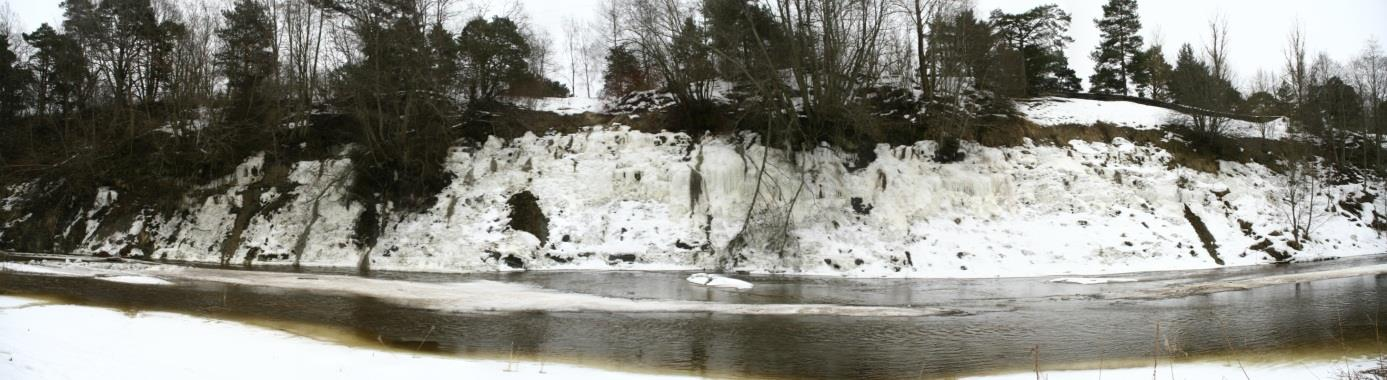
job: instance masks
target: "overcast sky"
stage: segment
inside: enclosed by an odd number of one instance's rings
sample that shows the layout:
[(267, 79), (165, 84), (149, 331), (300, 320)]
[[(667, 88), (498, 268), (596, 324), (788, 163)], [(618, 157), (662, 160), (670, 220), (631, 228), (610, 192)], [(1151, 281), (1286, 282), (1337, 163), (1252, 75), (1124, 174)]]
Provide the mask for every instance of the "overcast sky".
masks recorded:
[[(1145, 0), (1139, 2), (1143, 32), (1149, 43), (1155, 38), (1164, 43), (1169, 60), (1173, 60), (1180, 44), (1190, 43), (1198, 49), (1206, 38), (1208, 19), (1220, 13), (1229, 20), (1230, 28), (1230, 60), (1238, 79), (1249, 79), (1258, 69), (1281, 70), (1286, 35), (1298, 20), (1305, 28), (1310, 52), (1326, 52), (1337, 61), (1344, 62), (1358, 54), (1370, 36), (1387, 45), (1387, 0)], [(1099, 38), (1093, 19), (1101, 16), (1101, 7), (1107, 0), (1056, 0), (1034, 1), (1006, 0), (975, 0), (982, 15), (999, 8), (1009, 12), (1019, 12), (1041, 4), (1055, 3), (1074, 16), (1070, 34), (1076, 42), (1066, 51), (1072, 65), (1086, 85), (1093, 70), (1090, 55)], [(556, 42), (562, 41), (562, 20), (574, 17), (588, 19), (595, 17), (597, 0), (519, 0), (536, 25), (545, 25)], [(60, 0), (0, 0), (8, 3), (28, 30), (44, 22), (58, 22), (61, 18)], [(510, 0), (480, 0), (504, 3)]]

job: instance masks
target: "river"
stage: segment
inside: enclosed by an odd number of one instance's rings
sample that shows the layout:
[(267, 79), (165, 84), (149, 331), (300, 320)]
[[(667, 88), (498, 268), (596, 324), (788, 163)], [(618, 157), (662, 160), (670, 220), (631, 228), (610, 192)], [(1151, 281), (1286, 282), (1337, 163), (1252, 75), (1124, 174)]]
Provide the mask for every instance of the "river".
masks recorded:
[[(1224, 358), (1248, 362), (1383, 353), (1378, 325), (1386, 317), (1387, 275), (1347, 277), (1165, 299), (1112, 299), (1109, 295), (1198, 282), (1231, 280), (1387, 263), (1387, 254), (1298, 265), (1241, 267), (1191, 272), (1162, 272), (1121, 275), (1137, 282), (1090, 285), (1054, 283), (1045, 278), (955, 279), (857, 279), (787, 276), (737, 276), (756, 283), (754, 290), (740, 292), (697, 287), (682, 281), (687, 272), (621, 272), (599, 271), (450, 274), (375, 272), (370, 277), (425, 282), (501, 281), (531, 284), (554, 290), (624, 298), (771, 304), (801, 303), (909, 307), (939, 307), (960, 310), (958, 315), (918, 317), (874, 317), (822, 315), (734, 315), (715, 313), (526, 312), (514, 313), (460, 313), (408, 307), (380, 299), (346, 294), (196, 281), (177, 281), (176, 286), (144, 286), (77, 277), (58, 277), (0, 272), (0, 294), (42, 297), (62, 302), (124, 309), (170, 311), (274, 325), (350, 344), (474, 357), (515, 357), (634, 371), (725, 377), (776, 378), (940, 378), (1030, 370), (1037, 364), (1045, 370), (1140, 365), (1158, 361)], [(314, 274), (335, 274), (337, 270), (309, 270)]]

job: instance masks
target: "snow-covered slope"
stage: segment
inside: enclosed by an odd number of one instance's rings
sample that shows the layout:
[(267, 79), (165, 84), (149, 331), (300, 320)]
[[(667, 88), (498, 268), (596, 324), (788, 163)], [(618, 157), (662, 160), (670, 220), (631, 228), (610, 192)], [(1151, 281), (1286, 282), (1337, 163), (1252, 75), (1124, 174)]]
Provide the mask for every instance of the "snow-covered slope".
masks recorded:
[[(1183, 123), (1187, 115), (1169, 109), (1124, 101), (1106, 101), (1068, 98), (1049, 97), (1017, 102), (1017, 109), (1029, 119), (1040, 125), (1054, 125), (1069, 124), (1090, 125), (1100, 122), (1110, 123), (1118, 126), (1139, 129), (1158, 129), (1163, 125)], [(1226, 127), (1229, 134), (1234, 136), (1279, 139), (1287, 137), (1287, 123), (1283, 118), (1266, 123), (1256, 123), (1238, 120), (1229, 120)]]
[[(351, 165), (347, 159), (299, 162), (290, 169), (291, 191), (273, 189), (259, 194), (259, 203), (278, 205), (248, 221), (231, 263), (239, 263), (254, 252), (256, 263), (291, 263), (297, 255), (305, 265), (358, 266), (364, 254), (371, 269), (462, 271), (579, 268), (650, 269), (732, 269), (758, 272), (927, 277), (971, 277), (1101, 273), (1202, 268), (1271, 262), (1268, 251), (1285, 252), (1297, 260), (1385, 252), (1387, 237), (1370, 227), (1381, 212), (1371, 202), (1382, 190), (1355, 184), (1332, 186), (1320, 195), (1332, 200), (1311, 241), (1300, 250), (1287, 247), (1289, 229), (1281, 194), (1285, 178), (1261, 165), (1224, 162), (1217, 174), (1171, 166), (1169, 152), (1119, 139), (1108, 142), (1071, 141), (1067, 146), (1028, 145), (1011, 148), (989, 148), (965, 143), (966, 160), (946, 165), (931, 161), (936, 144), (927, 141), (908, 146), (877, 146), (877, 160), (863, 166), (853, 155), (825, 147), (793, 155), (756, 144), (754, 136), (710, 137), (699, 143), (681, 133), (645, 133), (607, 125), (579, 133), (490, 140), (479, 147), (455, 147), (446, 166), (456, 178), (423, 213), (384, 212), (384, 227), (374, 247), (358, 247), (351, 228), (365, 207), (344, 198)], [(245, 200), (244, 191), (266, 171), (258, 157), (243, 164), (236, 177), (208, 186), (216, 195), (188, 199), (182, 213), (141, 218), (113, 235), (91, 237), (83, 253), (116, 252), (146, 236), (152, 238), (155, 257), (216, 262)], [(512, 195), (529, 191), (547, 219), (548, 236), (542, 238), (509, 227)], [(1214, 239), (1217, 261), (1206, 248), (1191, 220), (1197, 220)], [(762, 157), (767, 157), (765, 182), (756, 184)]]

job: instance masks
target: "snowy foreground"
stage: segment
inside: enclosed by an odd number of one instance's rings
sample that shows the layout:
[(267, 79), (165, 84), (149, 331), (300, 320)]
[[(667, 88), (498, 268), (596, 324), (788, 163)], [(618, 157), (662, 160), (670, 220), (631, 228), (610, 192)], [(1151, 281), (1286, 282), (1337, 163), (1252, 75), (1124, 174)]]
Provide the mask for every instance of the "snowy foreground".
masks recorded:
[(12, 380), (41, 379), (311, 379), (319, 378), (350, 379), (500, 378), (505, 379), (554, 379), (577, 378), (610, 379), (668, 377), (645, 374), (635, 374), (552, 363), (497, 361), (355, 348), (256, 326), (163, 312), (130, 313), (94, 307), (46, 304), (30, 299), (0, 296), (0, 378)]
[[(606, 379), (639, 378), (675, 378), (665, 375), (628, 373), (556, 363), (514, 362), (378, 350), (347, 346), (252, 325), (163, 312), (127, 312), (93, 307), (49, 304), (26, 298), (0, 296), (0, 378), (16, 380), (63, 379), (293, 379), (330, 377), (335, 379), (438, 378), (558, 379), (581, 378)], [(1373, 363), (1365, 357), (1338, 361), (1245, 365), (1247, 375), (1259, 380), (1319, 378), (1327, 379), (1347, 369), (1365, 369)], [(1198, 362), (1160, 366), (1160, 378), (1199, 379), (1244, 378), (1243, 369), (1234, 363)], [(1102, 370), (1105, 378), (1137, 378), (1151, 375), (1151, 367)], [(1098, 370), (1045, 372), (1048, 379), (1098, 379)], [(1031, 372), (978, 378), (1018, 379), (1035, 378)], [(237, 358), (245, 358), (248, 350), (254, 351), (253, 365), (234, 364)], [(254, 358), (289, 358), (294, 360), (259, 360)]]
[[(352, 164), (346, 157), (293, 163), (287, 168), (290, 185), (270, 187), (256, 198), (243, 196), (271, 170), (260, 156), (243, 162), (235, 175), (207, 184), (175, 212), (102, 220), (122, 194), (105, 188), (82, 212), (88, 219), (69, 228), (86, 241), (77, 254), (124, 254), (216, 263), (241, 211), (264, 206), (264, 211), (250, 218), (229, 262), (271, 265), (303, 265), (450, 272), (561, 269), (638, 269), (725, 270), (867, 277), (963, 277), (1089, 275), (1270, 263), (1276, 254), (1299, 261), (1387, 252), (1387, 236), (1374, 228), (1387, 200), (1376, 184), (1346, 183), (1329, 186), (1316, 198), (1323, 209), (1311, 242), (1291, 245), (1285, 177), (1262, 165), (1223, 162), (1214, 174), (1176, 166), (1169, 151), (1117, 138), (1106, 142), (1071, 141), (1059, 146), (1037, 144), (995, 149), (965, 142), (966, 160), (944, 165), (931, 160), (937, 144), (928, 140), (905, 146), (878, 145), (873, 162), (859, 162), (858, 155), (827, 147), (794, 154), (764, 147), (754, 135), (693, 137), (680, 133), (648, 133), (610, 124), (571, 134), (532, 135), (453, 148), (446, 167), (455, 180), (420, 214), (381, 207), (383, 227), (374, 247), (359, 244), (352, 229), (366, 208), (346, 196)], [(1039, 124), (1113, 122), (1136, 128), (1156, 128), (1171, 111), (1128, 103), (1051, 99), (1022, 104), (1022, 111)], [(528, 191), (547, 220), (547, 237), (511, 228), (512, 197)], [(28, 185), (0, 203), (0, 212), (41, 190)], [(591, 110), (596, 105), (553, 102), (544, 109)], [(1205, 244), (1195, 225), (1203, 225), (1212, 241)], [(756, 183), (765, 156), (766, 180)], [(742, 228), (755, 199), (750, 228)], [(2, 223), (42, 222), (20, 218)]]

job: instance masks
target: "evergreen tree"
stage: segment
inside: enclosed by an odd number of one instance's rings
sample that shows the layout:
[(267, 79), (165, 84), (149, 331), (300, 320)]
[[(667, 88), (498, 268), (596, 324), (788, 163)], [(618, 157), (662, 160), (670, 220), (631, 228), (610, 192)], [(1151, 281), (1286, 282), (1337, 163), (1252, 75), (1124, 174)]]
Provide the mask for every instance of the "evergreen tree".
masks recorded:
[[(1237, 104), (1241, 102), (1240, 95), (1230, 82), (1216, 77), (1209, 66), (1197, 57), (1190, 44), (1184, 44), (1178, 54), (1176, 66), (1172, 74), (1169, 86), (1172, 99), (1179, 104), (1215, 112), (1230, 112), (1235, 110)], [(1190, 127), (1196, 131), (1211, 136), (1222, 135), (1227, 118), (1201, 114), (1190, 115)]]
[(160, 91), (166, 91), (176, 84), (172, 83), (175, 58), (174, 53), (177, 43), (187, 35), (188, 31), (186, 25), (170, 20), (166, 20), (156, 24), (151, 22), (145, 25), (146, 29), (141, 32), (144, 39), (145, 55), (144, 61), (145, 65), (143, 74), (144, 88), (143, 98), (149, 101), (157, 100), (160, 96)]
[(433, 75), (439, 86), (446, 91), (451, 91), (457, 83), (458, 74), (460, 70), (458, 61), (460, 48), (457, 41), (452, 34), (445, 29), (441, 23), (435, 23), (431, 28), (428, 35), (429, 44), (431, 52)]
[(650, 89), (646, 74), (640, 61), (631, 51), (624, 46), (617, 46), (610, 49), (607, 56), (607, 62), (603, 77), (605, 83), (603, 91), (605, 96), (614, 97), (620, 97), (632, 92)]
[(45, 23), (33, 32), (23, 35), (24, 40), (37, 51), (30, 57), (30, 64), (35, 74), (35, 106), (38, 112), (45, 114), (56, 112), (67, 113), (73, 111), (80, 98), (88, 77), (86, 59), (77, 41), (68, 34), (61, 34)]
[(1307, 101), (1302, 107), (1301, 114), (1302, 124), (1307, 131), (1319, 138), (1327, 152), (1327, 157), (1336, 164), (1345, 159), (1346, 146), (1342, 143), (1350, 133), (1360, 130), (1363, 119), (1363, 99), (1353, 87), (1345, 83), (1339, 77), (1335, 76), (1324, 81), (1322, 85), (1311, 86)]
[(1174, 68), (1167, 62), (1161, 45), (1153, 45), (1140, 55), (1140, 64), (1139, 75), (1135, 76), (1138, 95), (1144, 97), (1148, 96), (1153, 99), (1165, 101), (1170, 101), (1169, 84)]
[(1280, 100), (1277, 96), (1267, 92), (1257, 92), (1249, 96), (1239, 110), (1241, 113), (1253, 115), (1279, 115), (1283, 114), (1287, 111), (1288, 105)]
[(526, 79), (530, 73), (526, 58), (530, 55), (531, 47), (521, 34), (516, 24), (507, 18), (495, 18), (489, 21), (477, 17), (468, 23), (458, 37), (463, 75), (464, 89), (471, 101), (489, 102), (504, 91), (509, 83)]
[(10, 35), (0, 30), (0, 124), (8, 127), (14, 125), (17, 116), (26, 106), (25, 88), (28, 84), (29, 78), (28, 72), (22, 67), (17, 55), (10, 45)]
[(704, 0), (701, 10), (706, 23), (706, 30), (718, 69), (724, 78), (746, 78), (745, 72), (762, 73), (783, 66), (787, 54), (776, 50), (784, 47), (785, 32), (769, 9), (754, 2), (743, 0)]
[[(1197, 58), (1190, 44), (1184, 44), (1178, 53), (1176, 66), (1172, 74), (1170, 89), (1173, 100), (1180, 104), (1203, 109), (1216, 109), (1216, 100), (1214, 94), (1214, 80), (1207, 65)], [(1192, 121), (1192, 127), (1197, 131), (1217, 134), (1221, 132), (1222, 125), (1216, 125), (1214, 120), (1196, 117)]]
[(997, 10), (992, 12), (990, 21), (997, 30), (998, 35), (1010, 49), (1022, 53), (1021, 68), (1026, 81), (1026, 96), (1036, 96), (1049, 92), (1076, 92), (1082, 89), (1075, 72), (1069, 68), (1068, 60), (1063, 51), (1066, 45), (1074, 41), (1067, 34), (1071, 19), (1070, 15), (1052, 4), (1037, 7), (1019, 14), (1008, 14)]
[(1128, 95), (1130, 92), (1129, 84), (1141, 69), (1139, 57), (1142, 51), (1143, 39), (1140, 35), (1141, 24), (1138, 17), (1136, 0), (1111, 0), (1103, 7), (1104, 17), (1095, 20), (1100, 31), (1102, 40), (1096, 50), (1091, 55), (1096, 63), (1094, 75), (1090, 78), (1091, 92)]
[(228, 96), (232, 101), (231, 114), (239, 117), (248, 112), (259, 112), (270, 97), (266, 89), (267, 82), (274, 76), (277, 64), (273, 49), (274, 37), (274, 27), (270, 19), (268, 9), (255, 0), (238, 0), (232, 10), (224, 11), (225, 25), (215, 32), (223, 42), (222, 49), (215, 54), (215, 62), (226, 74)]
[(712, 51), (709, 45), (706, 33), (695, 22), (692, 18), (686, 18), (683, 23), (678, 33), (674, 35), (670, 45), (670, 62), (676, 66), (667, 80), (668, 90), (683, 99), (685, 103), (709, 98), (706, 92), (708, 82), (716, 77), (712, 60)]

